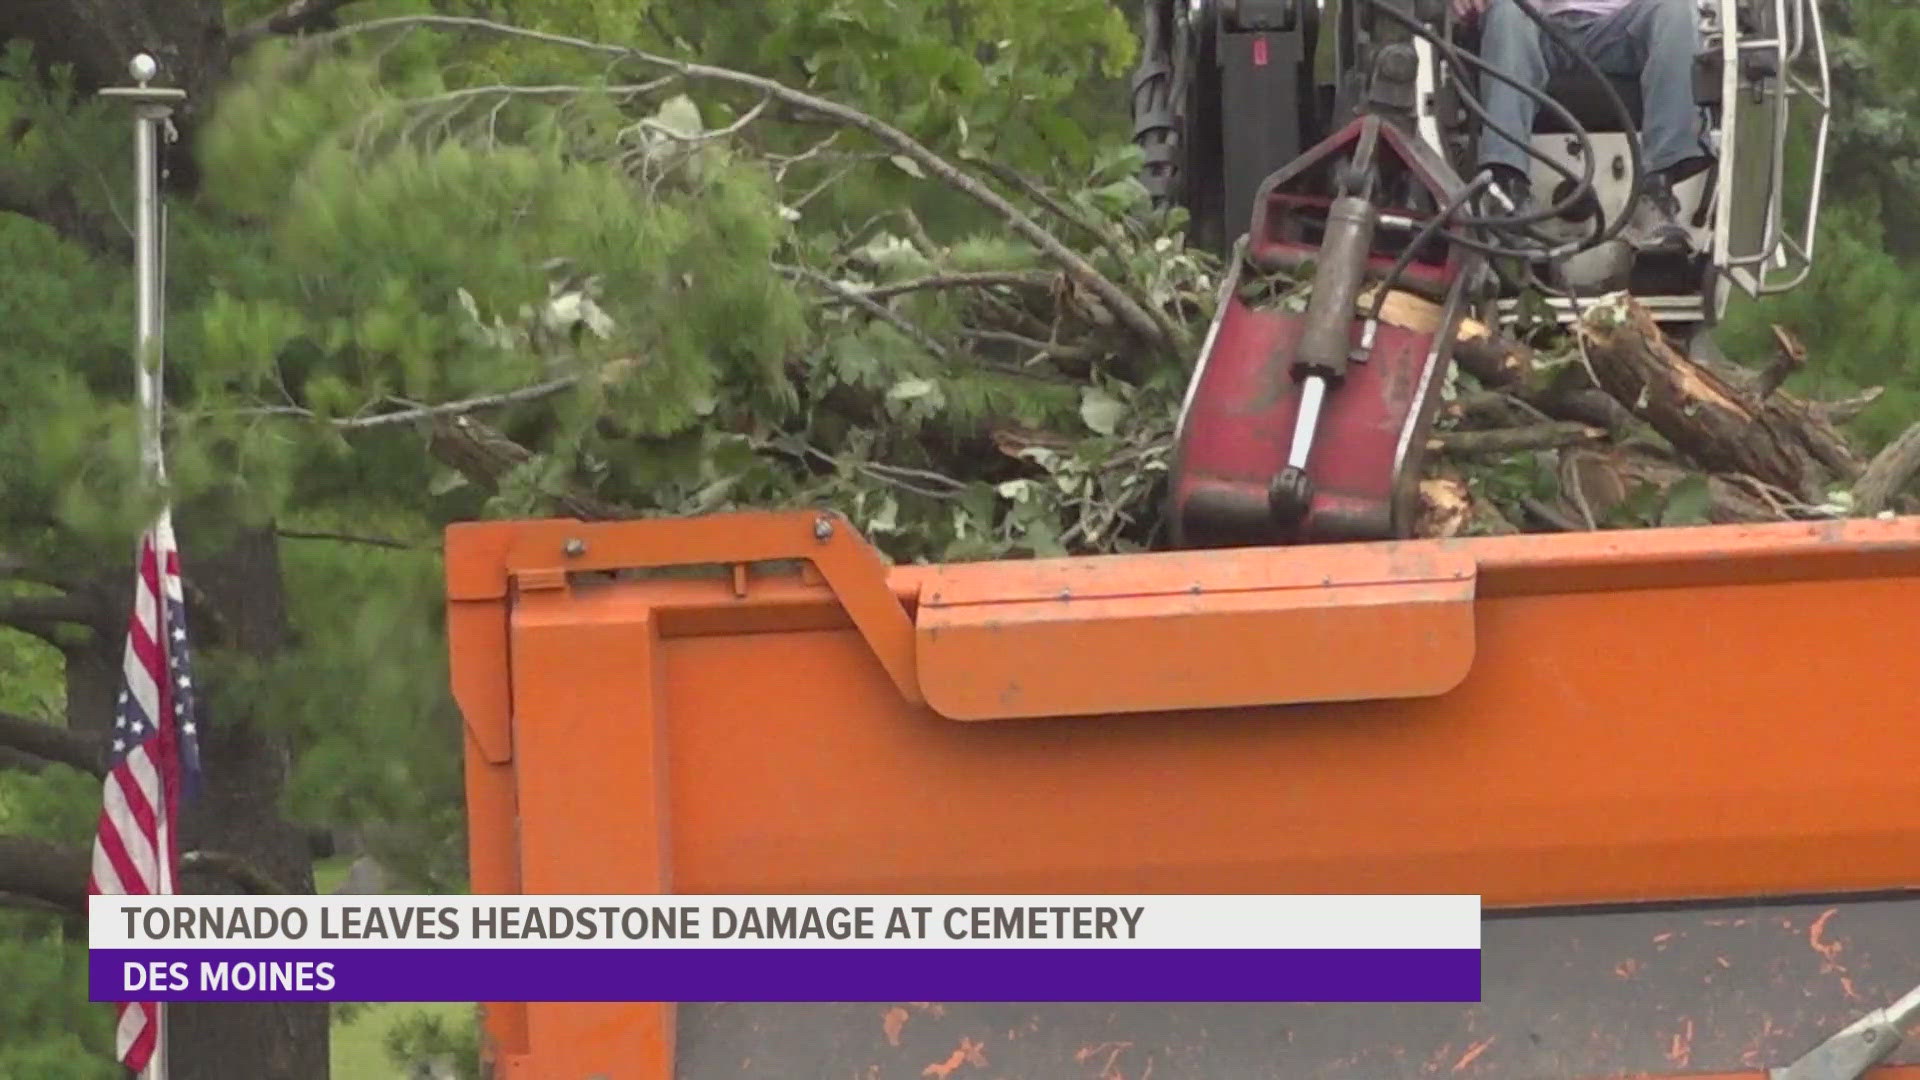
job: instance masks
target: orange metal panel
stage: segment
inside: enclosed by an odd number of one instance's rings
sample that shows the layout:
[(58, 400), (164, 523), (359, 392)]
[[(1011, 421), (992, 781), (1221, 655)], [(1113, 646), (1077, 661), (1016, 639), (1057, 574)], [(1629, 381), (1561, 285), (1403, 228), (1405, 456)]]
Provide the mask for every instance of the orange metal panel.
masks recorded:
[[(686, 637), (665, 641), (663, 672), (673, 746), (676, 868), (686, 891), (1373, 891), (1477, 892), (1501, 907), (1897, 887), (1920, 883), (1920, 743), (1912, 737), (1914, 710), (1910, 637), (1891, 628), (1911, 625), (1920, 609), (1920, 577), (1498, 598), (1479, 603), (1475, 668), (1452, 693), (1429, 699), (959, 725), (901, 703), (874, 674), (873, 660), (856, 632)], [(608, 614), (639, 597), (610, 594), (593, 602)], [(558, 678), (521, 665), (520, 677)]]
[(947, 718), (971, 720), (1144, 712), (1424, 696), (1445, 693), (1465, 678), (1474, 656), (1474, 560), (1465, 552), (1350, 545), (1318, 552), (1311, 562), (1280, 562), (1261, 552), (1185, 553), (938, 568), (921, 579), (916, 646), (920, 684), (929, 704)]
[[(448, 621), (450, 642), (463, 661), (454, 674), (452, 688), (463, 717), (470, 878), (474, 892), (517, 893), (521, 891), (510, 723), (511, 711), (506, 609), (501, 603), (456, 601), (449, 604)], [(527, 1046), (527, 1010), (524, 1003), (486, 1003), (484, 1007), (499, 1053), (523, 1053)]]
[[(520, 776), (543, 775), (557, 782), (520, 785), (518, 823), (521, 891), (529, 894), (556, 893), (645, 894), (675, 892), (666, 760), (667, 730), (660, 700), (659, 641), (653, 620), (628, 610), (602, 622), (570, 602), (564, 592), (523, 595), (513, 614), (512, 645), (515, 661), (530, 670), (567, 671), (562, 679), (516, 679), (514, 690), (515, 757)], [(527, 1080), (592, 1076), (616, 1063), (638, 1076), (669, 1076), (673, 1058), (674, 1010), (663, 1004), (580, 1003), (566, 1008), (529, 1011), (526, 1057), (521, 1065)]]
[(453, 601), (498, 599), (507, 595), (510, 582), (517, 577), (580, 573), (703, 564), (740, 564), (784, 560), (808, 560), (832, 590), (847, 615), (861, 631), (905, 700), (921, 700), (913, 668), (913, 626), (889, 588), (882, 558), (840, 515), (823, 513), (740, 513), (699, 518), (589, 524), (567, 520), (467, 523), (450, 527), (447, 537), (449, 596)]
[[(978, 609), (999, 595), (1033, 601), (1058, 567), (1038, 563), (883, 570), (842, 522), (817, 540), (815, 515), (745, 515), (585, 527), (568, 521), (480, 526), (449, 536), (449, 596), (505, 615), (512, 580), (586, 562), (592, 567), (813, 558), (826, 585), (763, 574), (721, 579), (582, 584), (515, 601), (509, 674), (477, 617), (456, 622), (453, 663), (464, 709), (487, 699), (470, 689), (489, 680), (512, 687), (511, 780), (520, 829), (513, 881), (493, 834), (474, 837), (476, 892), (1308, 891), (1479, 892), (1494, 907), (1867, 891), (1920, 885), (1920, 761), (1911, 642), (1920, 614), (1920, 521), (1743, 527), (1380, 545), (1381, 558), (1469, 558), (1478, 569), (1471, 669), (1452, 691), (1424, 698), (955, 724), (917, 701), (927, 627), (946, 617), (931, 594), (963, 578)], [(527, 1036), (544, 1073), (666, 1080), (672, 1028), (656, 1006), (534, 1006)], [(1030, 642), (1031, 660), (1111, 673), (1118, 645), (1145, 656), (1158, 638), (1148, 619), (1133, 642), (1062, 634)], [(1168, 559), (1129, 557), (1098, 564), (1109, 610), (1126, 611), (1126, 591), (1153, 596)], [(1221, 563), (1257, 577), (1311, 572), (1324, 549), (1218, 553)], [(474, 800), (498, 821), (494, 740), (468, 715)], [(634, 837), (621, 860), (581, 832), (610, 820)], [(585, 535), (589, 559), (568, 561), (563, 542)], [(512, 1025), (489, 1017), (489, 1032), (506, 1052)], [(957, 667), (930, 681), (956, 687)]]

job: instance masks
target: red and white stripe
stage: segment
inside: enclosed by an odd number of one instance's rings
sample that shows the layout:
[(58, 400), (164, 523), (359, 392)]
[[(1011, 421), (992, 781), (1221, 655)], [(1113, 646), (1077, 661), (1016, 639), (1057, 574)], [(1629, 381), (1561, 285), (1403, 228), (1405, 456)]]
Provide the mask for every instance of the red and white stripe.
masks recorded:
[[(170, 672), (162, 602), (182, 603), (179, 564), (169, 521), (165, 515), (140, 541), (135, 593), (124, 655), (124, 700), (117, 712), (115, 763), (104, 782), (103, 803), (92, 856), (90, 892), (105, 895), (165, 895), (174, 893), (177, 856), (173, 839), (179, 785)], [(115, 1055), (135, 1073), (145, 1070), (159, 1037), (159, 1003), (119, 1003)]]

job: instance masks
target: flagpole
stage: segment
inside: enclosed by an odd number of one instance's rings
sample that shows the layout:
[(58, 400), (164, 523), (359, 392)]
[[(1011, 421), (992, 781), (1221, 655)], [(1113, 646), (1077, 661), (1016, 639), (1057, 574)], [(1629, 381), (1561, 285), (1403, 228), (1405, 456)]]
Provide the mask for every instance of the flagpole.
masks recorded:
[[(158, 485), (164, 478), (161, 445), (164, 304), (163, 209), (160, 197), (160, 147), (163, 136), (171, 131), (172, 108), (187, 97), (183, 89), (149, 86), (159, 69), (154, 58), (140, 53), (128, 66), (136, 86), (103, 88), (101, 94), (132, 102), (134, 110), (136, 206), (135, 249), (136, 288), (135, 381), (142, 466), (148, 480)], [(141, 1080), (166, 1080), (168, 1073), (167, 1009), (157, 1002), (154, 1052)], [(161, 872), (167, 893), (173, 890), (170, 868)], [(163, 848), (162, 863), (170, 862), (170, 836)]]
[(157, 64), (149, 55), (139, 54), (129, 66), (137, 86), (103, 88), (102, 95), (129, 101), (134, 105), (136, 229), (136, 393), (139, 410), (142, 461), (151, 480), (159, 480), (164, 474), (160, 456), (164, 303), (162, 284), (164, 277), (160, 145), (164, 133), (171, 130), (170, 120), (175, 106), (186, 98), (185, 90), (148, 85), (157, 73)]

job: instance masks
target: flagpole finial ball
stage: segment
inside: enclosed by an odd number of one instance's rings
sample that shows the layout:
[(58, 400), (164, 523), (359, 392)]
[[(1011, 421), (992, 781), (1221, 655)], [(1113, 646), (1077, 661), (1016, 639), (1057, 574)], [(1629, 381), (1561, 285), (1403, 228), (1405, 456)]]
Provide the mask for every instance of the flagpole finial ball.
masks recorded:
[(132, 77), (140, 83), (145, 83), (153, 79), (157, 74), (158, 66), (154, 58), (147, 54), (143, 53), (135, 56), (129, 66)]

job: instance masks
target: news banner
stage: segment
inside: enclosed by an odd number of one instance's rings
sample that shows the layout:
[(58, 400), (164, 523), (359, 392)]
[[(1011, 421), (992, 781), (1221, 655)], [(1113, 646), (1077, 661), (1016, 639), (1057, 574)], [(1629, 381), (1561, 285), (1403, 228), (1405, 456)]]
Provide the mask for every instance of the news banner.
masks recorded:
[(90, 992), (94, 1001), (591, 1002), (671, 1001), (814, 1002), (869, 1000), (1464, 1002), (1479, 1001), (1481, 905), (1472, 895), (806, 896), (95, 896), (90, 899)]

